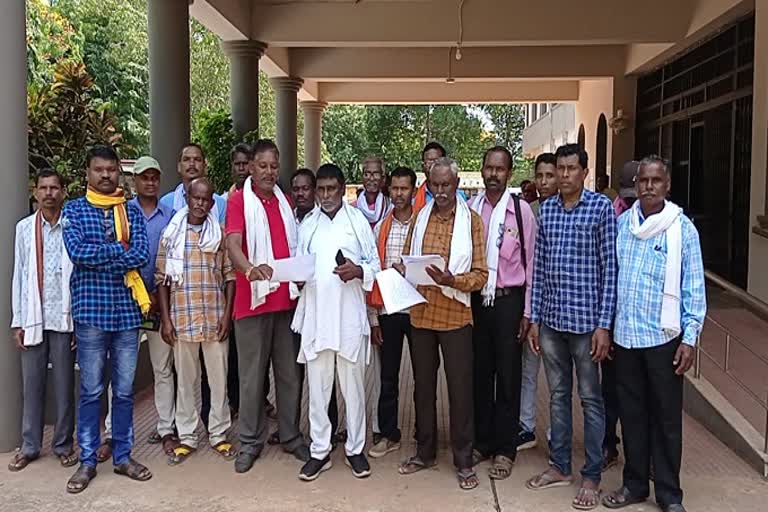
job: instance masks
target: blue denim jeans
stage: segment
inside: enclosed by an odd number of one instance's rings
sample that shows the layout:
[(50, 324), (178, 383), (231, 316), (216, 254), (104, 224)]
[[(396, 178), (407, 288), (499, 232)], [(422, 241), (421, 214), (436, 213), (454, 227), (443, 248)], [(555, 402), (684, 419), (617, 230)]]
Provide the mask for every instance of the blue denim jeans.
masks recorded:
[(585, 464), (581, 472), (582, 478), (600, 483), (602, 463), (602, 445), (605, 432), (605, 415), (600, 380), (599, 364), (593, 362), (590, 354), (592, 333), (578, 334), (556, 331), (545, 325), (541, 325), (540, 336), (540, 346), (550, 393), (551, 439), (550, 463), (563, 475), (572, 475), (572, 403), (573, 369), (575, 367), (578, 382), (578, 393), (581, 400), (584, 418), (584, 428)]
[(128, 463), (133, 443), (133, 408), (134, 402), (133, 387), (138, 355), (138, 329), (113, 332), (103, 330), (77, 322), (75, 329), (78, 362), (80, 369), (80, 392), (77, 428), (78, 441), (81, 451), (80, 457), (81, 463), (93, 467), (97, 465), (96, 452), (100, 444), (101, 397), (105, 389), (105, 368), (108, 360), (111, 365), (111, 382), (113, 393), (111, 408), (112, 416), (112, 445), (114, 466)]

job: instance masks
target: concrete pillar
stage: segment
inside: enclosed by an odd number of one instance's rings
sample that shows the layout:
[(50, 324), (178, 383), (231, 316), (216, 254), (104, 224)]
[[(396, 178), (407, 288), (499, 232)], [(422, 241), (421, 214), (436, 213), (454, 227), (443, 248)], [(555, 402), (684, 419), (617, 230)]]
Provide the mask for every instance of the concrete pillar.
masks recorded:
[(614, 77), (612, 81), (613, 89), (613, 111), (605, 114), (607, 121), (616, 116), (619, 109), (623, 111), (623, 116), (627, 119), (626, 128), (619, 133), (613, 133), (612, 129), (608, 127), (609, 146), (608, 161), (606, 170), (612, 184), (617, 184), (624, 163), (634, 158), (636, 110), (636, 90), (637, 78), (620, 75)]
[(280, 183), (284, 190), (288, 190), (290, 178), (297, 168), (297, 94), (303, 83), (302, 79), (290, 77), (279, 77), (270, 80), (276, 94), (276, 129), (277, 135), (276, 140), (280, 153)]
[(249, 132), (254, 131), (258, 133), (259, 125), (259, 60), (268, 46), (264, 43), (249, 40), (245, 41), (227, 41), (222, 43), (222, 47), (229, 59), (230, 65), (230, 103), (234, 130), (240, 137)]
[(0, 341), (0, 452), (10, 451), (19, 446), (21, 422), (21, 382), (20, 357), (9, 335), (11, 307), (11, 284), (14, 249), (15, 222), (26, 214), (28, 209), (26, 86), (26, 60), (25, 3), (20, 2), (6, 2), (0, 17), (0, 67), (3, 71), (0, 76), (0, 154), (4, 156), (0, 162), (0, 203), (4, 220), (0, 225), (0, 246), (5, 247), (4, 269), (0, 276), (0, 323), (3, 327), (4, 335)]
[(314, 171), (320, 166), (321, 154), (322, 132), (322, 119), (323, 113), (327, 107), (327, 103), (316, 101), (304, 101), (300, 103), (304, 114), (304, 166)]
[(179, 152), (183, 144), (190, 140), (190, 67), (189, 46), (190, 42), (189, 21), (189, 0), (148, 0), (150, 124), (150, 143), (151, 153), (159, 162), (163, 171), (161, 179), (161, 192), (165, 192), (173, 188), (180, 181), (176, 171)]
[(766, 272), (766, 261), (768, 261), (768, 237), (766, 237), (766, 221), (768, 197), (768, 44), (768, 2), (755, 2), (754, 70), (751, 157), (750, 219), (747, 227), (750, 231), (749, 248), (748, 292), (768, 302), (768, 272)]

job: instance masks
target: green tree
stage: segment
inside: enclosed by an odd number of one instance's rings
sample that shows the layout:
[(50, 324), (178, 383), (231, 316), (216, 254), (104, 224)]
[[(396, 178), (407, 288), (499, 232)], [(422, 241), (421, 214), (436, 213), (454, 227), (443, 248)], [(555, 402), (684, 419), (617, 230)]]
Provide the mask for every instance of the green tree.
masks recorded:
[(116, 128), (116, 119), (108, 103), (100, 99), (98, 88), (82, 62), (63, 61), (56, 68), (52, 84), (28, 91), (28, 127), (29, 167), (30, 177), (42, 167), (52, 167), (62, 173), (67, 181), (70, 196), (74, 197), (84, 192), (84, 149), (98, 143), (119, 146), (122, 137)]
[(147, 153), (149, 148), (148, 69), (147, 0), (58, 0), (52, 4), (57, 12), (68, 19), (72, 25), (83, 37), (83, 59), (99, 90), (102, 98), (113, 105), (119, 129), (124, 133), (124, 156), (133, 157)]
[(512, 184), (517, 185), (523, 180), (532, 178), (533, 168), (533, 160), (525, 157), (522, 151), (522, 142), (525, 125), (524, 106), (515, 104), (487, 104), (476, 106), (487, 118), (493, 127), (493, 144), (505, 147), (511, 151), (514, 157), (513, 168)]
[(51, 8), (41, 0), (26, 0), (26, 38), (27, 60), (27, 87), (33, 89), (40, 89), (53, 83), (56, 64), (66, 61), (82, 62), (82, 54), (83, 36), (70, 24), (67, 19)]

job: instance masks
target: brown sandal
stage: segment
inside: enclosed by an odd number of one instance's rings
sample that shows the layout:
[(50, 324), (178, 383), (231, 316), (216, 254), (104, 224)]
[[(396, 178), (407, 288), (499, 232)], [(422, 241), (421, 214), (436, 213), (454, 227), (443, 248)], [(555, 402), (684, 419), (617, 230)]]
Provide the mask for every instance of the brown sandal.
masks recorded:
[(102, 463), (108, 460), (112, 457), (112, 447), (111, 445), (112, 441), (110, 438), (106, 438), (101, 445), (97, 450), (96, 454), (96, 458), (98, 463)]
[(162, 448), (165, 455), (170, 457), (174, 452), (174, 451), (180, 444), (178, 439), (172, 434), (167, 434), (161, 438)]
[(127, 463), (114, 466), (113, 470), (116, 474), (124, 476), (136, 481), (146, 481), (152, 478), (152, 474), (147, 467), (130, 458)]
[(60, 463), (63, 467), (71, 467), (75, 465), (79, 461), (79, 457), (76, 454), (74, 450), (66, 455), (62, 454), (58, 456)]
[(435, 465), (434, 463), (426, 464), (419, 456), (415, 456), (407, 459), (401, 463), (398, 469), (398, 473), (402, 475), (408, 475), (416, 473), (425, 469), (429, 469)]
[(12, 459), (8, 466), (9, 471), (13, 472), (17, 472), (22, 470), (28, 466), (35, 458), (28, 457), (21, 453), (16, 453)]
[(549, 469), (529, 479), (525, 484), (528, 489), (533, 490), (543, 490), (552, 488), (568, 486), (572, 485), (573, 481), (573, 477), (566, 477), (559, 479), (552, 475)]
[(511, 474), (515, 461), (508, 457), (502, 455), (498, 455), (494, 457), (491, 468), (488, 471), (490, 479), (501, 480), (508, 478)]
[(71, 494), (77, 494), (85, 490), (89, 485), (90, 481), (97, 476), (97, 471), (95, 467), (88, 466), (82, 463), (74, 475), (67, 481), (67, 492)]
[[(601, 501), (601, 493), (599, 489), (593, 489), (587, 488), (582, 485), (578, 491), (577, 494), (572, 501), (572, 508), (579, 510), (592, 510), (598, 507)], [(590, 499), (595, 501), (592, 502), (585, 502)]]

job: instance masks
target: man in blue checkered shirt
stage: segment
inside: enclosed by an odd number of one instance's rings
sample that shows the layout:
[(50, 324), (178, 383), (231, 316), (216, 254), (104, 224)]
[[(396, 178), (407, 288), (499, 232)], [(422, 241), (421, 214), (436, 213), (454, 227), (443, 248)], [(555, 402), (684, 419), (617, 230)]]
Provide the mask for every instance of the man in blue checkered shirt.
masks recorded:
[(148, 262), (148, 246), (146, 226), (143, 213), (135, 204), (126, 204), (122, 190), (118, 187), (120, 175), (119, 157), (113, 148), (108, 146), (95, 146), (89, 150), (86, 156), (88, 189), (86, 196), (70, 201), (63, 209), (63, 236), (66, 249), (74, 266), (71, 282), (71, 308), (74, 322), (80, 372), (80, 392), (77, 431), (81, 465), (66, 485), (69, 493), (81, 493), (96, 475), (96, 452), (100, 442), (99, 428), (105, 369), (108, 362), (111, 366), (113, 396), (112, 405), (112, 440), (114, 471), (135, 480), (148, 480), (152, 475), (150, 471), (130, 457), (133, 441), (133, 384), (138, 354), (138, 330), (142, 321), (141, 302), (148, 310), (149, 298), (137, 271)]
[(573, 370), (575, 365), (578, 381), (578, 392), (583, 405), (586, 461), (581, 473), (583, 482), (572, 504), (581, 509), (593, 508), (598, 505), (605, 418), (600, 382), (599, 362), (608, 357), (616, 299), (616, 221), (610, 200), (606, 196), (584, 189), (584, 182), (588, 172), (588, 156), (578, 144), (566, 144), (556, 151), (559, 194), (541, 204), (539, 229), (536, 242), (532, 299), (532, 324), (529, 333), (529, 342), (533, 351), (542, 355), (550, 393), (551, 440), (550, 447), (550, 468), (527, 481), (527, 487), (536, 490), (572, 484), (572, 412), (571, 405)]
[(619, 218), (617, 246), (619, 261), (618, 281), (621, 292), (617, 304), (614, 338), (615, 350), (616, 388), (624, 441), (625, 464), (622, 486), (602, 499), (607, 508), (620, 508), (645, 501), (649, 494), (650, 467), (653, 462), (655, 500), (664, 512), (684, 512), (679, 474), (681, 465), (683, 376), (693, 363), (695, 345), (704, 323), (706, 312), (705, 280), (699, 238), (696, 228), (677, 205), (665, 200), (670, 188), (669, 165), (659, 157), (653, 156), (641, 160), (635, 184), (638, 200)]

